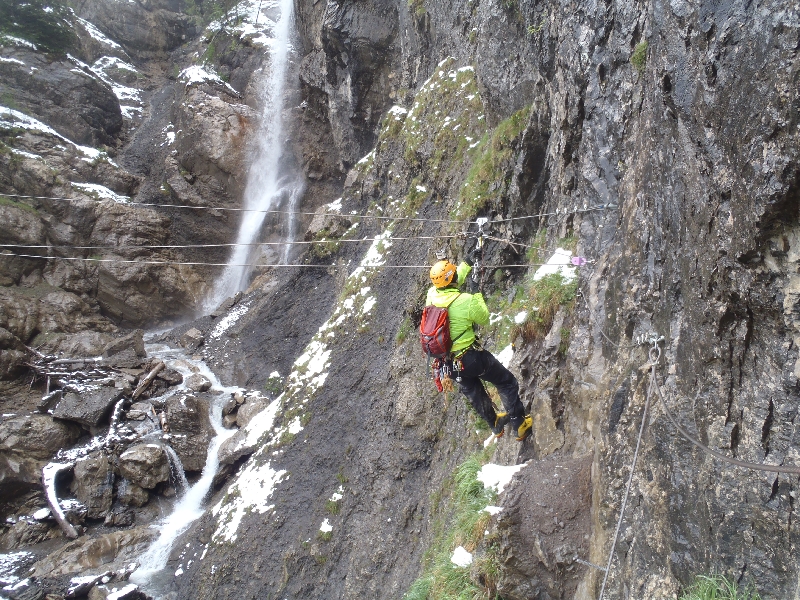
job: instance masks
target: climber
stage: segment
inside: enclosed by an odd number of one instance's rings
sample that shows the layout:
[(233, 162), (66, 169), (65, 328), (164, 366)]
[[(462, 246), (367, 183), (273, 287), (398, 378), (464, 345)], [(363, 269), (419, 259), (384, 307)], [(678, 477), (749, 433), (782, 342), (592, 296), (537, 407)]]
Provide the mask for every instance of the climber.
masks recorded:
[[(430, 270), (430, 277), (434, 287), (429, 288), (425, 304), (440, 307), (449, 306), (448, 310), (452, 345), (450, 355), (460, 390), (470, 401), (476, 411), (488, 424), (495, 436), (502, 437), (507, 422), (511, 424), (518, 441), (523, 441), (530, 435), (532, 423), (530, 415), (526, 416), (519, 395), (518, 383), (514, 375), (489, 352), (480, 346), (473, 330), (473, 324), (488, 325), (489, 313), (481, 293), (460, 293), (459, 286), (465, 282), (473, 266), (477, 249), (473, 249), (458, 267), (446, 260), (438, 260)], [(497, 412), (481, 380), (494, 384), (499, 392), (505, 411)]]

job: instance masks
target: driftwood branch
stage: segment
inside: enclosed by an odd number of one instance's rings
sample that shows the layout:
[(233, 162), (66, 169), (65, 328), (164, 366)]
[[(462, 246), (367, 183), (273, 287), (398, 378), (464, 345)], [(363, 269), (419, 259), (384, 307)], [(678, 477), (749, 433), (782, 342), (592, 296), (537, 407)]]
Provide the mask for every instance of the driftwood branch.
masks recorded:
[(132, 395), (132, 399), (135, 401), (146, 389), (155, 378), (159, 372), (165, 368), (165, 364), (159, 361), (155, 366), (148, 374), (140, 383), (135, 390)]
[(75, 463), (49, 463), (43, 468), (42, 475), (42, 480), (46, 498), (51, 511), (55, 519), (67, 537), (71, 539), (77, 539), (79, 535), (76, 529), (67, 520), (64, 512), (59, 503), (55, 487), (55, 482), (59, 473), (72, 469)]

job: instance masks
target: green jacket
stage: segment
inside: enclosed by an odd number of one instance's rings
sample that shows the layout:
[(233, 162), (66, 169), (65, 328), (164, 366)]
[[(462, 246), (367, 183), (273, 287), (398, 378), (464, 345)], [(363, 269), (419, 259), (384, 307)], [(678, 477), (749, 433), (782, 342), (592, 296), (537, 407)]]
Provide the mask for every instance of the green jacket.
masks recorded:
[[(451, 339), (453, 340), (452, 352), (456, 354), (472, 345), (476, 339), (473, 330), (473, 323), (480, 325), (487, 325), (489, 321), (489, 312), (481, 293), (472, 294), (460, 293), (458, 289), (451, 287), (440, 289), (432, 286), (427, 293), (426, 305), (433, 305), (439, 307), (445, 307), (452, 301), (448, 309)], [(472, 267), (463, 262), (457, 267), (457, 274), (459, 286), (463, 284), (471, 271)]]

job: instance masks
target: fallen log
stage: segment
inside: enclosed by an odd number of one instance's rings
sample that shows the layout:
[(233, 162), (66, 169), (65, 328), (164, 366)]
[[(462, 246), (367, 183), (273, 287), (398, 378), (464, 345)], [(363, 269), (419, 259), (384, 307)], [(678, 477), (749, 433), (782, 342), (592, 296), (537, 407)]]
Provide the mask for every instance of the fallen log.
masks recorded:
[(59, 473), (72, 469), (75, 463), (71, 462), (69, 463), (50, 463), (45, 466), (42, 471), (42, 480), (46, 498), (51, 511), (55, 519), (68, 538), (72, 539), (76, 539), (80, 536), (75, 528), (67, 520), (64, 512), (59, 503), (55, 486), (55, 481)]
[(132, 399), (135, 401), (146, 389), (155, 378), (159, 372), (165, 368), (165, 364), (159, 361), (155, 366), (148, 374), (140, 383), (135, 390), (132, 395)]

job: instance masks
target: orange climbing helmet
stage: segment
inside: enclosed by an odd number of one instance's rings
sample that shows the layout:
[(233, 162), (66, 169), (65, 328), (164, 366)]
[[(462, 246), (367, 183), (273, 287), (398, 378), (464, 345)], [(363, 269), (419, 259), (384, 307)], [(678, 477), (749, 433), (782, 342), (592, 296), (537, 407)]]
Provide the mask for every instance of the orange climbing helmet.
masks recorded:
[(442, 288), (448, 286), (453, 280), (456, 274), (457, 267), (447, 260), (440, 260), (431, 267), (430, 274), (430, 278), (436, 288)]

